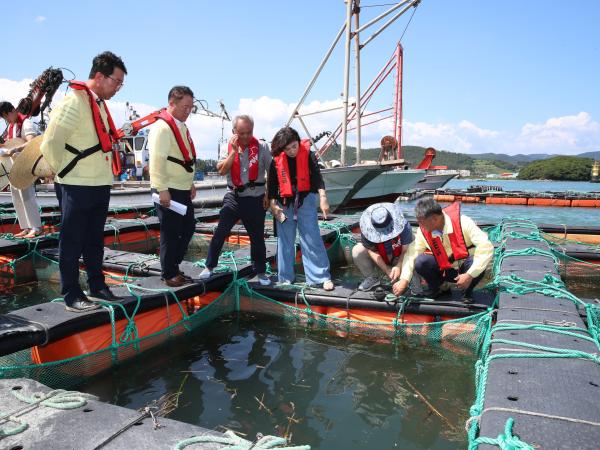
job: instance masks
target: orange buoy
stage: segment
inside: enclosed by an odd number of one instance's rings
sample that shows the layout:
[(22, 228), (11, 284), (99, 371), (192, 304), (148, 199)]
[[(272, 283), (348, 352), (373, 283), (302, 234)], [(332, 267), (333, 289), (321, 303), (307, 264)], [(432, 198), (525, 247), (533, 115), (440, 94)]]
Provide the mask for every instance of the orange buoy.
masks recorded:
[(454, 195), (440, 194), (435, 194), (434, 197), (435, 201), (440, 202), (453, 202), (455, 201), (455, 197)]
[(460, 201), (464, 203), (476, 203), (480, 202), (480, 198), (475, 196), (465, 196), (461, 197)]
[(571, 206), (574, 207), (600, 207), (600, 199), (573, 199), (571, 202)]
[(542, 198), (534, 197), (528, 199), (528, 205), (533, 206), (541, 206), (564, 207), (571, 207), (571, 200), (567, 199), (547, 198)]
[(495, 204), (516, 205), (527, 205), (527, 198), (517, 197), (500, 197), (490, 196), (486, 197), (485, 204)]

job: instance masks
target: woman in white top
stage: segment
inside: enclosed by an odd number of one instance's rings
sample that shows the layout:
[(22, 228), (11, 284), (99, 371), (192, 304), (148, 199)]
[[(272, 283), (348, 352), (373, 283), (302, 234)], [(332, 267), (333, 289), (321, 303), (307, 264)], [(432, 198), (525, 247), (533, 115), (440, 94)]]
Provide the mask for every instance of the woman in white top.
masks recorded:
[[(22, 231), (14, 236), (16, 237), (31, 238), (41, 235), (41, 219), (39, 210), (35, 196), (35, 189), (33, 185), (26, 189), (21, 190), (11, 186), (11, 194), (18, 221)], [(38, 134), (32, 121), (26, 117), (17, 112), (13, 105), (9, 102), (0, 102), (0, 115), (7, 123), (7, 129), (6, 140), (17, 138), (21, 138), (28, 142)], [(0, 143), (0, 156), (14, 156), (19, 152), (14, 149), (8, 150), (4, 150)]]

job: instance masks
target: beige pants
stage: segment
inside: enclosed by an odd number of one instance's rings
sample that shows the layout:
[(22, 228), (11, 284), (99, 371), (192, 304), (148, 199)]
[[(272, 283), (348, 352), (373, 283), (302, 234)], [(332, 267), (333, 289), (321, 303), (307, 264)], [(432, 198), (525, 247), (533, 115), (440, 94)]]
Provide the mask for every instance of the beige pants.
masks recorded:
[(41, 218), (35, 195), (35, 189), (33, 185), (26, 189), (21, 190), (11, 186), (11, 194), (19, 225), (21, 229), (30, 229), (32, 228), (41, 229)]
[[(352, 249), (352, 253), (353, 261), (356, 266), (364, 277), (377, 276), (377, 271), (378, 267), (369, 254), (369, 250), (362, 245), (361, 243), (357, 243)], [(392, 260), (392, 266), (398, 263), (398, 259), (397, 257)]]

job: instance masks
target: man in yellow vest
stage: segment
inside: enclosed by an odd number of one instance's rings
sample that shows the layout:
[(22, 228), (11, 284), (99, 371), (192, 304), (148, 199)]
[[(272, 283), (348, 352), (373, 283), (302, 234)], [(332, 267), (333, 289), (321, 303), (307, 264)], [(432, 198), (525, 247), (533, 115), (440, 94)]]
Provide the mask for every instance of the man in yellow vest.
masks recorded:
[(113, 181), (113, 158), (112, 151), (116, 130), (105, 101), (113, 97), (123, 85), (127, 71), (121, 58), (108, 51), (96, 56), (93, 60), (89, 78), (86, 82), (71, 82), (70, 86), (73, 90), (55, 107), (50, 116), (49, 126), (44, 135), (41, 150), (47, 162), (55, 172), (62, 216), (59, 247), (59, 265), (61, 277), (61, 288), (67, 310), (75, 312), (84, 312), (98, 308), (98, 304), (87, 298), (79, 284), (79, 259), (82, 255), (88, 277), (89, 296), (106, 301), (119, 300), (106, 285), (102, 269), (104, 242), (104, 227), (107, 215), (111, 188)]
[[(160, 257), (163, 280), (168, 287), (178, 287), (191, 282), (191, 278), (182, 273), (179, 268), (195, 229), (194, 209), (192, 203), (196, 193), (193, 182), (196, 159), (195, 147), (185, 123), (193, 108), (194, 94), (188, 86), (175, 86), (170, 91), (168, 97), (168, 107), (160, 112), (159, 119), (151, 126), (148, 139), (148, 147), (150, 156), (149, 169), (152, 192), (158, 194), (159, 200), (157, 210), (161, 228), (160, 241)], [(170, 209), (172, 200), (187, 207), (183, 214)]]
[(394, 295), (402, 295), (409, 285), (414, 269), (427, 282), (429, 290), (425, 295), (431, 298), (437, 298), (450, 288), (444, 289), (444, 282), (453, 283), (464, 292), (465, 302), (470, 302), (473, 289), (483, 277), (486, 268), (492, 259), (494, 249), (486, 233), (481, 230), (470, 217), (460, 213), (460, 203), (454, 203), (444, 209), (429, 196), (418, 201), (415, 207), (415, 213), (419, 226), (415, 240), (409, 247), (407, 255), (405, 256), (399, 281), (393, 285)]

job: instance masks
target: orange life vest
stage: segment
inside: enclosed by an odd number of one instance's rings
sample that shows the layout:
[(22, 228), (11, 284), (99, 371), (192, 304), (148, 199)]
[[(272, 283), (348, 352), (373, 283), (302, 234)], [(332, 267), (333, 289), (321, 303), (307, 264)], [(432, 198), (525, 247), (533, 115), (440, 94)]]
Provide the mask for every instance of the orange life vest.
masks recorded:
[(402, 252), (402, 245), (400, 241), (400, 235), (385, 242), (377, 244), (377, 249), (379, 254), (387, 265), (391, 265), (391, 260), (387, 257), (390, 252), (392, 255), (392, 259), (400, 256)]
[(195, 170), (196, 153), (194, 144), (189, 132), (189, 128), (187, 131), (187, 137), (192, 155), (192, 157), (189, 156), (188, 150), (184, 142), (180, 131), (172, 115), (164, 108), (160, 110), (157, 118), (165, 121), (168, 125), (173, 133), (183, 158), (183, 160), (170, 156), (166, 157), (168, 161), (181, 165), (189, 174)]
[(441, 237), (433, 237), (431, 232), (426, 231), (422, 226), (420, 228), (439, 267), (443, 271), (450, 269), (453, 261), (458, 261), (467, 258), (469, 254), (463, 234), (460, 219), (460, 202), (455, 202), (442, 210), (450, 219), (452, 224), (453, 232), (448, 235), (452, 250), (452, 261), (448, 256), (443, 245)]
[[(253, 183), (257, 179), (259, 170), (259, 141), (253, 136), (248, 144), (248, 149), (249, 153), (248, 158), (249, 168), (248, 179), (249, 183)], [(231, 178), (235, 187), (244, 187), (241, 178), (241, 169), (240, 156), (238, 152), (232, 148), (231, 143), (228, 146), (228, 155), (233, 151), (236, 151), (235, 157), (231, 169)]]
[[(310, 150), (310, 140), (304, 138), (300, 143), (296, 158), (296, 186), (298, 192), (310, 192), (309, 156)], [(279, 155), (274, 158), (275, 162), (279, 186), (280, 197), (285, 198), (289, 198), (293, 196), (292, 182), (289, 175), (288, 156), (282, 151)]]
[(16, 123), (10, 123), (7, 130), (7, 139), (20, 138), (22, 131), (22, 125), (25, 119), (27, 119), (29, 116), (19, 113), (18, 114)]
[(104, 153), (112, 152), (112, 169), (113, 175), (118, 176), (121, 172), (121, 161), (116, 146), (112, 146), (117, 140), (117, 131), (108, 108), (103, 99), (98, 99), (104, 106), (106, 112), (109, 129), (107, 130), (101, 116), (100, 109), (92, 92), (84, 82), (78, 81), (71, 81), (68, 86), (75, 90), (82, 90), (87, 93), (93, 117), (94, 125), (99, 142), (97, 145), (84, 150), (76, 149), (69, 145), (65, 145), (66, 150), (76, 155), (70, 162), (58, 175), (63, 177), (74, 168), (78, 161), (100, 150)]

